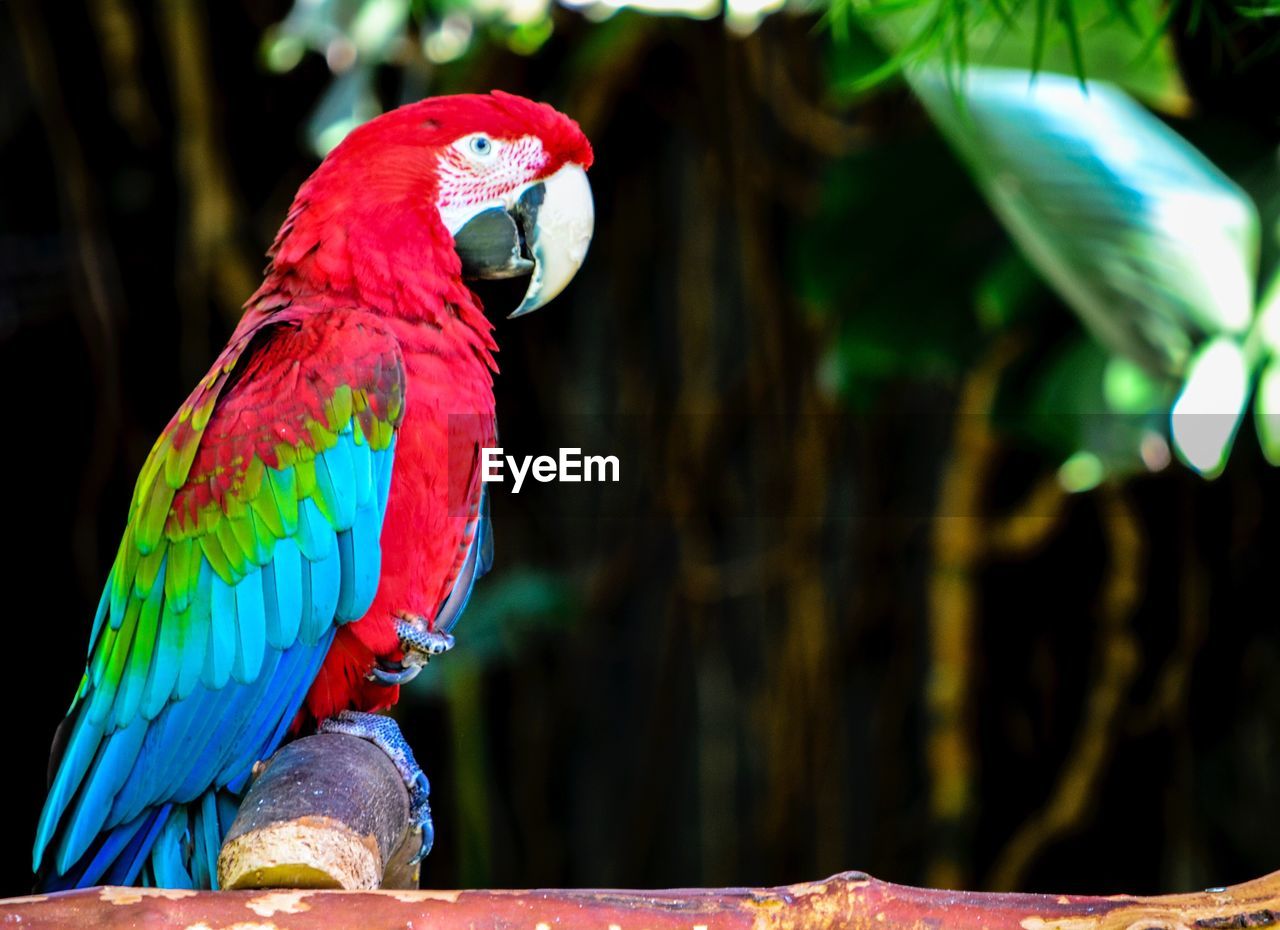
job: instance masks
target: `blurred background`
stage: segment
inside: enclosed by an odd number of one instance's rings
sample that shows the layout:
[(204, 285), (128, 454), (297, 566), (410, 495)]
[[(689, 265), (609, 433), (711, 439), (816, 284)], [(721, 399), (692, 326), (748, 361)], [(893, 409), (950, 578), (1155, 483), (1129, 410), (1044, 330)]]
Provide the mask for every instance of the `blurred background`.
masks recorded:
[(619, 484), (503, 486), (492, 500), (498, 560), (457, 631), (458, 647), (407, 690), (398, 717), (432, 780), (438, 842), (423, 871), (428, 887), (780, 884), (859, 867), (896, 882), (1070, 892), (1156, 892), (1241, 881), (1279, 866), (1280, 626), (1276, 621), (1280, 462), (1280, 292), (1274, 286), (1280, 197), (1280, 8), (1221, 0), (689, 0), (277, 0), (48, 3), (12, 0), (0, 7), (0, 394), (7, 399), (4, 514), (6, 779), (10, 810), (0, 891), (24, 893), (49, 741), (79, 678), (93, 608), (122, 528), (132, 482), (153, 440), (229, 335), (295, 188), (352, 125), (422, 95), (500, 88), (551, 102), (578, 119), (595, 145), (598, 228), (590, 259), (572, 287), (545, 312), (507, 323), (517, 292), (485, 290), (502, 348), (496, 392), (505, 447), (520, 456), (572, 446), (621, 458)]

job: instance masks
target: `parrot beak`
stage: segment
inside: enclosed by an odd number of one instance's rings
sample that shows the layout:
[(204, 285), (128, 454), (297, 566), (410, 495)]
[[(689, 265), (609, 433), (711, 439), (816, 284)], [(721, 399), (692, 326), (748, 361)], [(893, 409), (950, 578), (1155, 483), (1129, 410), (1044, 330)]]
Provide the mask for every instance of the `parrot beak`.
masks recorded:
[(569, 162), (547, 179), (534, 182), (517, 191), (510, 205), (492, 205), (469, 217), (453, 234), (465, 278), (498, 279), (532, 273), (524, 299), (509, 318), (525, 315), (547, 304), (568, 285), (584, 261), (594, 229), (594, 206), (590, 187), (583, 167)]
[(564, 290), (585, 260), (594, 229), (594, 205), (590, 186), (582, 166), (570, 163), (545, 180), (529, 187), (519, 198), (517, 208), (525, 238), (534, 261), (533, 273), (523, 301), (508, 318), (521, 316), (542, 307)]

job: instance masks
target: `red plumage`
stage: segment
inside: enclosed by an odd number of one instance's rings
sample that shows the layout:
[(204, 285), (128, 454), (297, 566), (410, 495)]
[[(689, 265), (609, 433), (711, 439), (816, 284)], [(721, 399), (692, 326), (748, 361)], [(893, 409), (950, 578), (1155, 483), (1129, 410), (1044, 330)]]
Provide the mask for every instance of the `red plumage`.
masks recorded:
[[(432, 99), (405, 106), (351, 132), (302, 187), (270, 252), (272, 261), (264, 284), (249, 303), (250, 313), (285, 306), (305, 306), (309, 312), (352, 308), (384, 318), (402, 353), (407, 383), (388, 506), (382, 530), (382, 574), (376, 598), (363, 618), (341, 628), (305, 704), (304, 715), (319, 720), (347, 707), (373, 711), (395, 703), (399, 690), (365, 680), (377, 659), (400, 659), (394, 624), (397, 613), (409, 612), (433, 619), (452, 588), (469, 546), (481, 489), (475, 450), (495, 443), (493, 384), (495, 341), (479, 301), (461, 278), (461, 264), (439, 215), (437, 166), (443, 149), (468, 133), (483, 132), (496, 139), (538, 138), (544, 158), (523, 181), (549, 177), (569, 161), (587, 168), (593, 159), (590, 146), (577, 124), (548, 106), (499, 92)], [(357, 338), (348, 350), (362, 351)]]
[[(46, 888), (139, 881), (211, 886), (226, 807), (251, 776), (253, 761), (274, 753), (291, 719), (296, 727), (318, 720), (375, 738), (344, 710), (375, 711), (396, 702), (399, 688), (446, 639), (428, 636), (412, 618), (449, 630), (488, 561), (478, 450), (495, 442), (493, 329), (463, 277), (462, 247), (473, 274), (534, 273), (520, 313), (537, 308), (560, 292), (585, 258), (595, 216), (585, 175), (592, 151), (575, 123), (544, 105), (499, 93), (432, 99), (402, 108), (356, 129), (302, 186), (270, 251), (271, 264), (229, 344), (155, 444), (136, 485), (126, 529), (95, 618), (86, 673), (52, 756), (53, 778), (33, 846), (33, 864)], [(424, 782), (411, 758), (384, 745), (397, 761), (430, 845)]]

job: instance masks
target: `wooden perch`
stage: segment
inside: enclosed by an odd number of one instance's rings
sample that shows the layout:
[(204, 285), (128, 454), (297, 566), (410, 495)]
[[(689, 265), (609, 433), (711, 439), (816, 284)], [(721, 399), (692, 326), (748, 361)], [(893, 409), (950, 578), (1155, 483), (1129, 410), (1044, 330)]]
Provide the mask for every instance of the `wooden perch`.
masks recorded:
[[(382, 751), (361, 739), (328, 733), (300, 740), (279, 751), (257, 776), (224, 845), (217, 869), (224, 888), (253, 889), (213, 892), (120, 888), (98, 888), (0, 901), (0, 924), (39, 929), (91, 926), (98, 930), (139, 927), (262, 930), (429, 927), (433, 930), (739, 930), (1240, 930), (1280, 923), (1280, 872), (1233, 888), (1159, 897), (1097, 897), (958, 892), (896, 886), (852, 871), (821, 882), (762, 889), (698, 889), (663, 891), (412, 891), (418, 876), (406, 861), (418, 844), (417, 832), (408, 830), (408, 796), (398, 773)], [(291, 885), (293, 890), (265, 890), (270, 885)]]
[(820, 882), (764, 889), (708, 889), (661, 891), (267, 891), (205, 892), (104, 888), (0, 901), (0, 923), (34, 929), (85, 926), (103, 930), (118, 928), (236, 928), (259, 930), (304, 930), (308, 928), (385, 928), (428, 927), (432, 930), (679, 930), (1055, 930), (1231, 930), (1272, 925), (1280, 921), (1280, 873), (1226, 889), (1159, 897), (1097, 897), (961, 892), (917, 889), (883, 882), (859, 873), (846, 873)]
[(227, 890), (275, 887), (354, 890), (378, 888), (417, 888), (419, 867), (407, 863), (420, 844), (420, 831), (409, 829), (409, 795), (399, 774), (384, 752), (366, 740), (339, 734), (320, 734), (289, 743), (270, 759), (249, 789), (218, 858), (219, 886)]

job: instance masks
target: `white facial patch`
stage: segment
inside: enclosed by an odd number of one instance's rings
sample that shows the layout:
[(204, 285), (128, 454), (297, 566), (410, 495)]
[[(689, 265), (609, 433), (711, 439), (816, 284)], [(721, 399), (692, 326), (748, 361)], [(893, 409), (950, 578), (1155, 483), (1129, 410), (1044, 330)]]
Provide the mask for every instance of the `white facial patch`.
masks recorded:
[(540, 139), (531, 135), (515, 140), (489, 139), (489, 148), (477, 143), (478, 133), (460, 139), (445, 149), (438, 163), (439, 190), (437, 204), (444, 225), (453, 235), (482, 207), (512, 208), (522, 186), (537, 175), (548, 160)]

